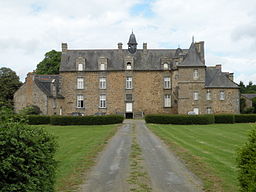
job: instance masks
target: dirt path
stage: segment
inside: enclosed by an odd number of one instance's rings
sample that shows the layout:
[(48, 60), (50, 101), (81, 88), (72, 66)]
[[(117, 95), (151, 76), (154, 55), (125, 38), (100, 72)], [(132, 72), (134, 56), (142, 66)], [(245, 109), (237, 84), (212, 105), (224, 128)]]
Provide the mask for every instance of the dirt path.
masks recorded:
[[(133, 184), (129, 181), (136, 176), (130, 174), (144, 175), (149, 178), (150, 182), (146, 183), (148, 186), (142, 191), (165, 192), (201, 192), (202, 185), (198, 179), (189, 171), (185, 167), (168, 149), (166, 145), (161, 142), (159, 138), (152, 134), (145, 125), (144, 120), (125, 120), (124, 124), (115, 136), (114, 136), (100, 156), (95, 167), (92, 170), (87, 179), (85, 184), (81, 186), (81, 192), (129, 192)], [(134, 159), (130, 153), (134, 154), (143, 159), (138, 162), (144, 162), (139, 167), (147, 173), (137, 171), (138, 173), (134, 172), (133, 167), (131, 167), (131, 163)], [(133, 151), (134, 141), (134, 136), (136, 139), (136, 143), (139, 145), (135, 147), (136, 151)], [(137, 189), (138, 192), (143, 190)]]

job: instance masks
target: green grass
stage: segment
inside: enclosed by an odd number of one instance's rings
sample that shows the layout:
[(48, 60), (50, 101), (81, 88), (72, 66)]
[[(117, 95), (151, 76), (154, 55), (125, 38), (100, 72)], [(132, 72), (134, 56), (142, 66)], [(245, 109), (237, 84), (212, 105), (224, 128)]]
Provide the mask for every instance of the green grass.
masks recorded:
[(43, 126), (39, 126), (45, 128), (45, 130), (51, 133), (57, 137), (58, 149), (55, 156), (58, 163), (57, 175), (56, 190), (59, 191), (71, 191), (79, 184), (83, 181), (85, 171), (87, 170), (94, 164), (97, 153), (103, 149), (104, 145), (110, 137), (114, 134), (117, 129), (117, 125), (110, 125), (88, 126), (58, 126), (47, 125)]
[(238, 191), (238, 185), (236, 169), (236, 153), (239, 147), (240, 147), (247, 141), (248, 131), (256, 124), (223, 124), (201, 125), (168, 125), (148, 124), (148, 127), (155, 133), (162, 138), (179, 157), (184, 160), (188, 167), (203, 180), (206, 190), (211, 191)]

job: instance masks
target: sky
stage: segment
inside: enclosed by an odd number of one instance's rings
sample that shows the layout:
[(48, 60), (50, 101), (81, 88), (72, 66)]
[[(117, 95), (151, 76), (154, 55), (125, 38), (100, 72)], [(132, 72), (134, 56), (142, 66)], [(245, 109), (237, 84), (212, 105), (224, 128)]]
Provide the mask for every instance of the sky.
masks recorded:
[(147, 42), (149, 48), (169, 48), (174, 49), (178, 47), (188, 49), (194, 36), (195, 41), (205, 41), (205, 56), (207, 66), (222, 64), (222, 71), (234, 72), (235, 82), (243, 81), (246, 85), (250, 80), (256, 85), (256, 0), (149, 0), (75, 0), (71, 1), (65, 0), (0, 0), (0, 67), (8, 67), (15, 71), (23, 82), (27, 73), (36, 69), (36, 65), (43, 59), (46, 52), (53, 50), (61, 51), (61, 42), (68, 43), (68, 49), (88, 49), (117, 48), (117, 42), (123, 42), (123, 48), (127, 48), (127, 42), (132, 29), (136, 36), (138, 44), (138, 48), (142, 48), (143, 42)]

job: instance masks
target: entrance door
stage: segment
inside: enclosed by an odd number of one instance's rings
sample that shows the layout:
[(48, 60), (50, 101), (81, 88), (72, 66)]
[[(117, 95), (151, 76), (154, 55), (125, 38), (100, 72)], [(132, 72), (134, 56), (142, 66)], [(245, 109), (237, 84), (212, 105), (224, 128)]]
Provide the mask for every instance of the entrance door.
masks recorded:
[(126, 103), (126, 118), (133, 118), (133, 108), (132, 103)]

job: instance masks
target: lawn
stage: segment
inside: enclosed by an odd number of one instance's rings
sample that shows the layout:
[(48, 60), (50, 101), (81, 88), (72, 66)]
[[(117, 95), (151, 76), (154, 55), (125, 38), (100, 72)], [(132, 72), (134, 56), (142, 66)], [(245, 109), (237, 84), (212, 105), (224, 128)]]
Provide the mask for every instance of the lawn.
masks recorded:
[(77, 184), (81, 183), (84, 176), (84, 172), (90, 168), (94, 164), (97, 153), (103, 149), (104, 145), (111, 136), (113, 136), (117, 129), (117, 125), (108, 125), (86, 126), (58, 126), (46, 125), (44, 126), (40, 126), (57, 137), (58, 149), (55, 157), (58, 162), (57, 178), (56, 189), (58, 191), (71, 191), (75, 188)]
[(223, 124), (201, 125), (168, 125), (148, 124), (148, 127), (157, 135), (162, 138), (179, 157), (184, 160), (188, 167), (203, 180), (206, 190), (211, 191), (239, 191), (236, 171), (236, 157), (237, 149), (243, 145), (247, 140), (248, 133), (256, 124)]

